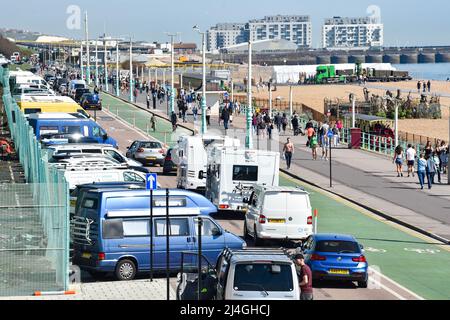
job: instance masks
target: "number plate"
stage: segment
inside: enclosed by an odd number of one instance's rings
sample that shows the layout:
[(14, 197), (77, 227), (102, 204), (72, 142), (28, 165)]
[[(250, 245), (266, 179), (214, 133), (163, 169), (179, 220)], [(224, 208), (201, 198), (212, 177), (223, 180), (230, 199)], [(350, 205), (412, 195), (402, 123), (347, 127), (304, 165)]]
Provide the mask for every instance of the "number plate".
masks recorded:
[(329, 272), (330, 274), (343, 275), (349, 275), (349, 270), (335, 269), (330, 269)]
[(92, 256), (92, 254), (90, 253), (83, 253), (82, 256), (82, 258), (86, 259), (90, 259)]
[(156, 157), (147, 157), (147, 160), (156, 160)]
[(281, 224), (286, 222), (286, 220), (284, 219), (269, 219), (268, 222), (271, 223), (276, 223)]

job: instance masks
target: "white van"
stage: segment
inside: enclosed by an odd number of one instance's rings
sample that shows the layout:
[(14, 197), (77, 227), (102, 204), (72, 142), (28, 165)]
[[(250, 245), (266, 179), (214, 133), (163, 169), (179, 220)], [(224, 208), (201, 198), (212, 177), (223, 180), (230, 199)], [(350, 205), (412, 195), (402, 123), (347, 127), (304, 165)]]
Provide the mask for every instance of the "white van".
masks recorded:
[(313, 222), (312, 209), (308, 192), (300, 188), (264, 186), (258, 185), (255, 188), (251, 196), (248, 200), (248, 210), (245, 217), (244, 230), (244, 235), (246, 238), (253, 237), (256, 246), (260, 244), (262, 240), (291, 240), (293, 241), (304, 240), (313, 234)]
[[(250, 197), (256, 185), (275, 186), (279, 185), (280, 154), (277, 152), (221, 147), (216, 147), (212, 149), (208, 158), (208, 165), (206, 175), (207, 180), (206, 185), (206, 198), (210, 200), (217, 206), (219, 210), (240, 211), (246, 211), (247, 207), (244, 203), (244, 199)], [(204, 172), (201, 172), (200, 177), (206, 176)]]
[(238, 147), (240, 146), (240, 140), (222, 136), (204, 136), (198, 135), (196, 136), (185, 136), (181, 137), (174, 153), (173, 160), (178, 167), (177, 176), (177, 186), (179, 189), (196, 190), (204, 190), (206, 186), (206, 179), (200, 179), (199, 175), (200, 171), (206, 172), (207, 168), (208, 155), (208, 151), (217, 146)]

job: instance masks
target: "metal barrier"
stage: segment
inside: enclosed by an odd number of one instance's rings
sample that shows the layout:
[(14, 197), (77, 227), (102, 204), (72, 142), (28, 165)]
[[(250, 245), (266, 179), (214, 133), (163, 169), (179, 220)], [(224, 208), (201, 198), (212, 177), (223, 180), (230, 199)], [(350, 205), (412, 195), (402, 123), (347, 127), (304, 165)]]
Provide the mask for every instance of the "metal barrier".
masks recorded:
[[(361, 149), (386, 155), (386, 156), (393, 157), (395, 152), (395, 139), (392, 138), (369, 134), (363, 132), (361, 138)], [(399, 144), (405, 152), (409, 143), (410, 144), (415, 147), (418, 156), (421, 152), (426, 147), (421, 144), (416, 143), (416, 144), (402, 140), (399, 140)], [(351, 130), (344, 128), (342, 132), (341, 141), (346, 144), (351, 144)]]
[(0, 296), (9, 296), (30, 295), (37, 291), (63, 291), (68, 290), (69, 282), (69, 188), (62, 172), (50, 167), (47, 162), (48, 156), (47, 151), (42, 149), (27, 121), (12, 97), (9, 85), (9, 73), (7, 69), (0, 67), (0, 82), (3, 87), (3, 107), (7, 117), (11, 136), (14, 141), (19, 158), (24, 170), (27, 184), (0, 184), (1, 191), (0, 202), (0, 271), (1, 282), (0, 291)]

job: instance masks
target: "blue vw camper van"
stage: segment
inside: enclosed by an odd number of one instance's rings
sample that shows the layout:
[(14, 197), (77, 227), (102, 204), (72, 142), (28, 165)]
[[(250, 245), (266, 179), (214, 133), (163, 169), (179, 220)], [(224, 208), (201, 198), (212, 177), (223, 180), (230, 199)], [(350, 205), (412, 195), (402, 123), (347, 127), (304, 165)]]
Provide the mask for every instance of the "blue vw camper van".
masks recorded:
[[(95, 276), (113, 272), (118, 280), (133, 280), (137, 273), (150, 270), (150, 234), (152, 235), (154, 247), (153, 266), (155, 271), (161, 271), (166, 269), (166, 190), (155, 190), (152, 204), (154, 217), (150, 225), (150, 199), (149, 192), (145, 190), (121, 189), (106, 189), (85, 189), (78, 196), (75, 216), (73, 220), (71, 233), (74, 246), (73, 263)], [(183, 190), (169, 190), (169, 222), (170, 233), (169, 243), (170, 247), (169, 256), (171, 272), (180, 270), (182, 252), (198, 250), (198, 217), (203, 219), (202, 239), (202, 250), (213, 266), (224, 248), (240, 249), (245, 248), (246, 244), (241, 238), (224, 230), (210, 215), (216, 212), (217, 208), (209, 201), (201, 195)]]

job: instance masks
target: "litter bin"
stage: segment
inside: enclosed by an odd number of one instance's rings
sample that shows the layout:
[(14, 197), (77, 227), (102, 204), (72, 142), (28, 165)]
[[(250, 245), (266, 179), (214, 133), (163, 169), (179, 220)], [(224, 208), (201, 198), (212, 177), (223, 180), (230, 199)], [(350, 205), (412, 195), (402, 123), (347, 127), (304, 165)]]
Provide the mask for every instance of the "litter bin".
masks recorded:
[(349, 146), (350, 149), (360, 149), (361, 147), (361, 140), (362, 132), (360, 128), (352, 128), (351, 131), (351, 140)]

